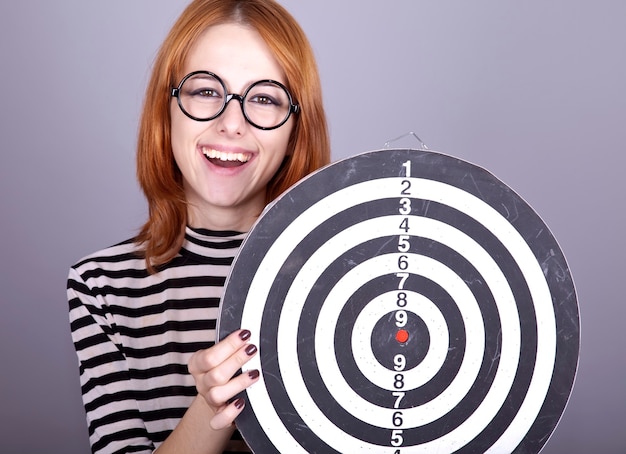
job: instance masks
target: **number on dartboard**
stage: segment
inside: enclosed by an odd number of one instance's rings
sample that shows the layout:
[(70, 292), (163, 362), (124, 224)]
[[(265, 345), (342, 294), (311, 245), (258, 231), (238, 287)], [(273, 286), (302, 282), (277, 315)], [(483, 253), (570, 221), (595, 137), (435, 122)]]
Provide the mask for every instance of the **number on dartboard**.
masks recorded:
[(398, 251), (401, 252), (408, 252), (410, 248), (410, 236), (408, 235), (399, 235), (398, 246)]
[(400, 199), (399, 204), (400, 204), (399, 211), (400, 214), (406, 215), (411, 213), (411, 199), (409, 198), (404, 197)]
[(410, 195), (411, 195), (410, 189), (411, 187), (411, 181), (409, 180), (402, 180), (401, 183), (402, 188), (401, 195), (405, 196)]
[(396, 324), (397, 327), (401, 328), (405, 326), (407, 322), (407, 315), (406, 311), (402, 310), (398, 310), (395, 314)]
[(402, 164), (402, 168), (403, 166), (405, 170), (405, 176), (408, 178), (412, 177), (411, 176), (411, 162), (412, 161), (408, 160)]
[(403, 430), (399, 429), (394, 429), (392, 430), (391, 441), (391, 445), (395, 447), (402, 446), (404, 440), (402, 434), (403, 434)]
[(401, 279), (398, 285), (398, 290), (402, 290), (404, 289), (404, 285), (409, 276), (409, 273), (402, 272), (396, 273), (396, 276)]
[(394, 409), (396, 409), (400, 408), (400, 404), (405, 395), (405, 392), (403, 391), (396, 391), (392, 392), (392, 394), (396, 399), (394, 403)]
[(405, 255), (400, 255), (398, 259), (398, 268), (401, 270), (406, 270), (408, 267), (408, 257)]
[(396, 303), (398, 307), (402, 307), (402, 308), (406, 307), (407, 303), (407, 296), (406, 292), (400, 291), (399, 293), (398, 291)]
[[(405, 308), (407, 304), (407, 293), (403, 290), (408, 277), (409, 257), (403, 254), (409, 252), (411, 245), (408, 233), (410, 229), (408, 217), (412, 212), (411, 188), (411, 181), (407, 178), (411, 178), (411, 161), (406, 161), (402, 165), (406, 179), (402, 179), (398, 212), (403, 216), (399, 229), (405, 233), (398, 236), (398, 250), (401, 254), (398, 258), (397, 266), (399, 271), (395, 274), (400, 280), (398, 284), (398, 291), (396, 295), (395, 325), (399, 330), (406, 326), (408, 318)], [(401, 402), (406, 392), (401, 390), (405, 387), (403, 371), (406, 367), (406, 358), (404, 354), (396, 354), (393, 359), (394, 369), (397, 373), (394, 377), (393, 388), (397, 391), (391, 391), (394, 398), (393, 408), (396, 410), (401, 408)], [(390, 444), (394, 447), (403, 446), (403, 429), (392, 429)], [(403, 411), (394, 411), (392, 417), (392, 425), (397, 428), (403, 425)], [(401, 449), (396, 449), (393, 454), (401, 454)]]
[(402, 230), (406, 233), (410, 230), (409, 221), (409, 219), (404, 217), (399, 226), (399, 228)]
[(405, 369), (406, 365), (406, 360), (405, 356), (401, 354), (398, 354), (394, 356), (394, 369), (397, 371), (402, 371)]

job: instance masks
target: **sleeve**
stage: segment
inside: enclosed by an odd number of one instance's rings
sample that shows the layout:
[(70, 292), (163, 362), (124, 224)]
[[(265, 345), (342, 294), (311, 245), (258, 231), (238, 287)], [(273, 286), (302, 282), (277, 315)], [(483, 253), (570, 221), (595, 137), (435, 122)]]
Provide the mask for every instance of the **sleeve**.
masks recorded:
[(114, 321), (103, 296), (98, 294), (86, 284), (76, 269), (71, 268), (67, 283), (67, 293), (69, 305), (69, 316), (72, 340), (78, 357), (82, 398), (86, 413), (91, 448), (93, 453), (153, 453), (154, 446), (148, 435), (145, 425), (137, 406), (137, 391), (132, 388), (128, 367), (116, 329)]

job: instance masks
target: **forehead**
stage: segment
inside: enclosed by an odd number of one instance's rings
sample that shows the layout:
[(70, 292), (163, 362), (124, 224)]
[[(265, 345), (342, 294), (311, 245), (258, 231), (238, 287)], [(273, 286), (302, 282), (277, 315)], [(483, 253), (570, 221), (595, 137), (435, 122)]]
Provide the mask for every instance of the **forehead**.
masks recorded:
[(212, 26), (202, 33), (191, 49), (185, 63), (185, 69), (186, 73), (199, 70), (205, 70), (213, 72), (222, 78), (230, 90), (240, 89), (259, 79), (273, 79), (285, 83), (285, 76), (281, 66), (273, 53), (261, 36), (254, 28), (239, 24), (229, 23)]

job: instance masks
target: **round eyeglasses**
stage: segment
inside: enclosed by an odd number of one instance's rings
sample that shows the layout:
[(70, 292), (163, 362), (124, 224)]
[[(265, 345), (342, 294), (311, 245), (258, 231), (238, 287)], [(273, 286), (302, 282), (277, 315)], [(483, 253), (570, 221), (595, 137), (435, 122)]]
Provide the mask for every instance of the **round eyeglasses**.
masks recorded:
[(172, 88), (171, 96), (176, 98), (181, 111), (190, 118), (197, 121), (208, 121), (216, 118), (223, 113), (228, 103), (233, 99), (238, 100), (245, 118), (252, 126), (264, 130), (271, 130), (280, 127), (287, 121), (291, 114), (299, 112), (299, 105), (293, 103), (292, 96), (284, 85), (279, 82), (270, 79), (260, 80), (251, 84), (242, 94), (228, 93), (225, 84), (216, 74), (206, 71), (196, 71), (184, 76), (177, 88)]

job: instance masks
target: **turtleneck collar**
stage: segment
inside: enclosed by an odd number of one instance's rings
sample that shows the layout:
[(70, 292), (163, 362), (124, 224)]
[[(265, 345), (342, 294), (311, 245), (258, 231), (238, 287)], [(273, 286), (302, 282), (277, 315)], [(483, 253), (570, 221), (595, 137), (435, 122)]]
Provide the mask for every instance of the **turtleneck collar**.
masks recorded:
[(187, 226), (185, 232), (185, 237), (180, 252), (181, 255), (199, 262), (205, 262), (212, 259), (222, 257), (231, 257), (235, 254), (248, 233), (232, 231), (214, 231), (206, 229), (194, 228)]

